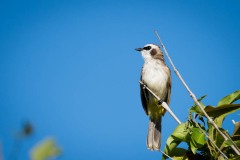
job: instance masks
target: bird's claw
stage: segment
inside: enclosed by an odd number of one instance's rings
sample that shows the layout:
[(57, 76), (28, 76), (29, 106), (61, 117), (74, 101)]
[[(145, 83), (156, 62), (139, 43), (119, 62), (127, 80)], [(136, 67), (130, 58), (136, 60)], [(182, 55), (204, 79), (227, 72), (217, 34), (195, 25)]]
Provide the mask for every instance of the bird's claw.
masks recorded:
[(161, 100), (159, 100), (158, 103), (160, 105), (164, 102)]

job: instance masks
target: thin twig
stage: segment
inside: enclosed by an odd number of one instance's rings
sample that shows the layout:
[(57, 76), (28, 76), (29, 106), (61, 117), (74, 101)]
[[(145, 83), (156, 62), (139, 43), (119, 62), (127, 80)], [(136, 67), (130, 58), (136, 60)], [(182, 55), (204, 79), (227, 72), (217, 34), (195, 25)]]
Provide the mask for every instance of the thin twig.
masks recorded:
[[(167, 110), (176, 121), (180, 124), (181, 124), (181, 122), (177, 117), (172, 111), (169, 106), (168, 106), (166, 102), (162, 102), (161, 106), (162, 104), (162, 108), (163, 107)], [(138, 82), (142, 85), (143, 85), (143, 87), (147, 89), (158, 101), (161, 101), (161, 99), (149, 88), (141, 81)]]
[(159, 151), (167, 157), (171, 159), (174, 159), (168, 155), (161, 150)]
[[(155, 33), (157, 36), (162, 48), (163, 48), (164, 51), (169, 60), (169, 61), (172, 66), (174, 70), (174, 71), (189, 93), (190, 95), (193, 99), (196, 104), (200, 109), (205, 116), (208, 120), (211, 125), (215, 128), (224, 139), (224, 140), (228, 140), (228, 139), (233, 143), (234, 143), (230, 137), (230, 139), (223, 133), (221, 131), (218, 127), (214, 122), (208, 115), (205, 111), (204, 109), (199, 102), (194, 94), (190, 89), (176, 68), (171, 59), (170, 56), (169, 56), (167, 51), (161, 40), (160, 36), (159, 36), (157, 31), (155, 31)], [(238, 155), (240, 155), (239, 149), (237, 148), (233, 145), (231, 145), (231, 147), (235, 152)]]

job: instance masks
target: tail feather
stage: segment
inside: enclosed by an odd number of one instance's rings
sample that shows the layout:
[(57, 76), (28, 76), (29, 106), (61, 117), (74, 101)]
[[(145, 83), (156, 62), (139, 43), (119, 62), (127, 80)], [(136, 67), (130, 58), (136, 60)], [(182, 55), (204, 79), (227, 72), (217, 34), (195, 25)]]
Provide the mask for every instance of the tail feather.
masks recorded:
[(151, 150), (160, 150), (161, 142), (161, 119), (163, 118), (158, 119), (160, 120), (151, 120), (150, 118), (148, 130), (147, 143), (147, 147)]

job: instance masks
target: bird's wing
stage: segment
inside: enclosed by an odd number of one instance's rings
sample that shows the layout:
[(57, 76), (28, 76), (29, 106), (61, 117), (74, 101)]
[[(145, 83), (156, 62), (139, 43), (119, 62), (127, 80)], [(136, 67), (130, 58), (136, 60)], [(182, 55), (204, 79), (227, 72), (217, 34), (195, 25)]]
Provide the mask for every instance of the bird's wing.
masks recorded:
[(143, 89), (143, 87), (140, 83), (140, 87), (141, 99), (142, 105), (144, 110), (146, 114), (147, 115), (148, 115), (147, 104), (148, 98), (147, 100), (148, 91)]
[(167, 85), (168, 91), (167, 92), (166, 101), (165, 101), (169, 106), (170, 101), (171, 89), (172, 80), (171, 77), (171, 72), (169, 68), (167, 67), (169, 71), (169, 75), (170, 75), (168, 79)]
[[(145, 89), (144, 91), (143, 86), (144, 85), (140, 84), (140, 92), (142, 105), (144, 110), (147, 116), (148, 114), (147, 104), (148, 102), (148, 91)], [(142, 76), (141, 79), (142, 81)]]

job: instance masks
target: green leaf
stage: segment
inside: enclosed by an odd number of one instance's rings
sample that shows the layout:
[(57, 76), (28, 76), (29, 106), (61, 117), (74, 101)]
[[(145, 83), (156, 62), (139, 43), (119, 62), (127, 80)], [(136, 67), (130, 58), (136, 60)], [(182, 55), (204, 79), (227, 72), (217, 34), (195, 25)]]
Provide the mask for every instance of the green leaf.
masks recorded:
[[(185, 123), (183, 123), (177, 126), (171, 135), (168, 137), (165, 148), (164, 149), (164, 153), (165, 153), (170, 156), (174, 156), (173, 152), (174, 153), (175, 153), (174, 151), (179, 144), (183, 141), (188, 141), (190, 139), (190, 135), (186, 129), (186, 127), (189, 123), (187, 122)], [(163, 159), (167, 158), (163, 155), (162, 159)]]
[(56, 144), (54, 140), (55, 139), (50, 138), (46, 138), (34, 147), (31, 152), (31, 159), (34, 160), (45, 160), (51, 157), (60, 155), (61, 154), (61, 150), (60, 149)]
[(218, 104), (218, 106), (221, 106), (227, 104), (231, 104), (239, 99), (240, 99), (240, 90), (238, 90), (234, 92), (221, 99)]
[(200, 130), (202, 129), (195, 127), (197, 128), (192, 128), (192, 134), (191, 139), (195, 141), (197, 145), (202, 146), (206, 143), (205, 134)]
[(179, 156), (181, 157), (173, 157), (173, 160), (184, 160), (186, 158), (183, 156)]
[[(223, 135), (218, 134), (220, 133), (215, 130), (217, 129), (214, 129), (215, 131), (214, 137), (215, 143), (218, 147), (222, 147), (221, 146), (225, 141), (223, 137), (221, 136)], [(222, 128), (219, 128), (222, 133), (228, 134), (227, 131)]]
[(232, 135), (233, 137), (236, 136), (240, 136), (240, 122), (236, 122), (234, 125), (234, 130)]
[[(202, 115), (202, 112), (200, 108), (199, 110), (199, 108), (196, 104), (196, 103), (193, 104), (195, 105), (191, 107), (189, 111), (190, 111), (190, 113), (194, 112), (195, 113)], [(207, 95), (205, 95), (201, 97), (198, 99), (198, 101), (203, 108), (205, 108), (204, 104), (201, 102)]]
[(189, 137), (188, 131), (186, 129), (186, 124), (189, 124), (187, 123), (183, 123), (177, 126), (172, 134), (172, 136), (173, 136), (175, 140), (182, 141), (187, 141)]
[(234, 144), (229, 140), (225, 140), (227, 141), (224, 141), (224, 147), (228, 147)]
[(191, 152), (192, 151), (195, 155), (197, 150), (198, 149), (192, 141), (190, 141)]
[[(203, 115), (203, 114), (200, 108), (198, 107), (200, 106), (194, 105), (195, 106), (191, 107), (189, 111), (191, 112), (189, 113), (196, 113), (202, 115)], [(205, 108), (204, 104), (201, 102), (199, 102), (202, 107)]]
[(205, 109), (205, 110), (209, 116), (214, 118), (217, 117), (225, 115), (225, 116), (238, 110), (239, 108), (240, 110), (240, 104), (226, 104), (228, 105), (224, 105), (217, 107), (207, 106)]
[(194, 154), (196, 154), (197, 149), (202, 147), (206, 142), (205, 135), (201, 130), (202, 129), (200, 129), (196, 127), (192, 128), (192, 133), (191, 137), (190, 142), (191, 149)]
[(196, 100), (200, 101), (199, 102), (203, 100), (207, 95), (203, 95), (203, 96)]
[[(182, 142), (177, 140), (172, 136), (169, 136), (166, 142), (166, 145), (164, 149), (164, 153), (165, 153), (170, 156), (174, 155), (172, 153), (175, 148)], [(163, 153), (162, 158), (164, 160), (167, 158)]]
[(240, 104), (226, 104), (228, 105), (224, 105), (217, 107), (207, 106), (205, 109), (206, 113), (211, 117), (213, 117), (215, 122), (218, 126), (219, 127), (223, 126), (222, 125), (222, 123), (224, 119), (227, 115), (232, 113), (240, 109)]
[(177, 148), (173, 149), (173, 150), (171, 154), (171, 156), (173, 156), (180, 157), (185, 155), (187, 151), (186, 149), (182, 148)]

